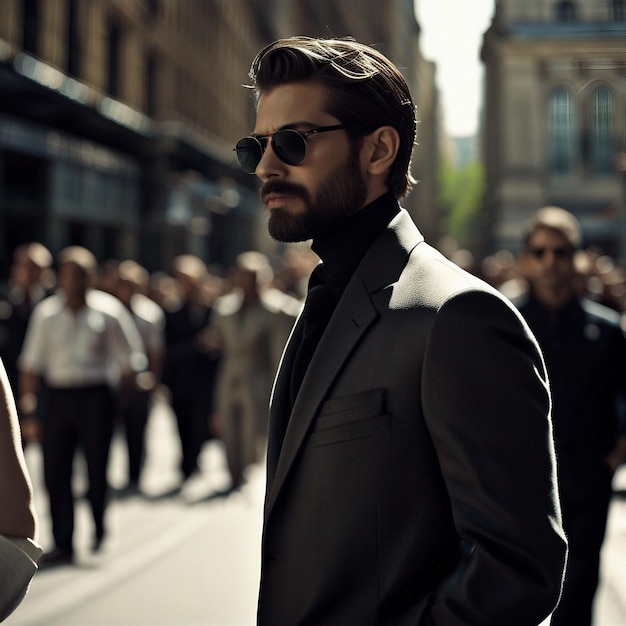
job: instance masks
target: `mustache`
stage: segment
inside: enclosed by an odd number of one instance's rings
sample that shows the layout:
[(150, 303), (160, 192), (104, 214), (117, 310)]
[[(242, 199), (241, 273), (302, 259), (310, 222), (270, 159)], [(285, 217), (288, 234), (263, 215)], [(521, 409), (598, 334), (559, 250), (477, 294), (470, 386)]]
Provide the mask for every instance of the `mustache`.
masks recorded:
[(308, 199), (308, 191), (302, 186), (280, 180), (269, 180), (263, 184), (259, 191), (262, 200), (264, 201), (266, 197), (271, 194), (275, 194), (288, 195), (302, 198), (303, 199)]

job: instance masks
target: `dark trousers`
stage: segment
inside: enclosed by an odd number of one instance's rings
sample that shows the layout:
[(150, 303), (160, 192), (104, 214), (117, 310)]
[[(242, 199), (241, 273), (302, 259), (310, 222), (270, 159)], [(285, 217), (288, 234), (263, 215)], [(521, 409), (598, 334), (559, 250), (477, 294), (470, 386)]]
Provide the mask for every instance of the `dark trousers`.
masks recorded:
[(114, 402), (111, 390), (104, 385), (90, 387), (49, 390), (44, 420), (44, 433), (43, 446), (45, 483), (48, 491), (53, 535), (56, 547), (73, 553), (74, 501), (72, 489), (72, 477), (75, 453), (80, 448), (86, 462), (89, 486), (88, 497), (94, 521), (96, 539), (104, 536), (104, 515), (108, 492), (107, 467), (114, 422)]
[(610, 483), (598, 487), (596, 492), (585, 497), (570, 498), (566, 495), (562, 495), (562, 505), (563, 523), (569, 545), (568, 560), (561, 599), (552, 619), (551, 626), (588, 626), (592, 625), (593, 603), (599, 581), (600, 555), (605, 535), (608, 512), (611, 495), (611, 487)]
[(124, 427), (128, 454), (128, 478), (130, 483), (138, 483), (145, 458), (145, 433), (149, 415), (151, 393), (147, 391), (135, 390), (132, 393), (127, 406), (120, 417)]
[(198, 469), (198, 459), (204, 443), (209, 439), (208, 421), (209, 417), (209, 406), (204, 397), (198, 397), (199, 394), (192, 395), (172, 389), (172, 397), (171, 402), (176, 418), (181, 445), (181, 470), (185, 479), (194, 474)]

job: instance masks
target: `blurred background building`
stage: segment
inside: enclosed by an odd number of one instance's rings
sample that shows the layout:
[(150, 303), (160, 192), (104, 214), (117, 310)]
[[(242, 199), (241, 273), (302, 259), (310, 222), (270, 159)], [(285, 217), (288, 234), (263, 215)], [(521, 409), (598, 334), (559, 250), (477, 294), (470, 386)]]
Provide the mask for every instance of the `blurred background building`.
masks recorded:
[(616, 258), (626, 257), (625, 183), (626, 179), (626, 9), (624, 0), (496, 0), (494, 21), (484, 37), (482, 59), (485, 65), (483, 149), (487, 178), (482, 246), (488, 251), (503, 248), (515, 250), (519, 244), (520, 229), (532, 212), (543, 205), (556, 204), (568, 209), (581, 219), (587, 245), (597, 245)]
[(173, 257), (184, 252), (194, 253), (213, 266), (227, 267), (241, 250), (256, 249), (271, 254), (275, 247), (266, 234), (266, 214), (258, 198), (256, 178), (240, 172), (232, 149), (237, 139), (252, 130), (255, 118), (251, 99), (244, 89), (251, 60), (262, 47), (278, 37), (300, 34), (316, 36), (351, 36), (380, 48), (401, 68), (414, 92), (421, 121), (413, 173), (421, 182), (405, 204), (428, 236), (438, 237), (436, 174), (439, 132), (433, 64), (421, 58), (413, 0), (1, 0), (0, 5), (0, 276), (5, 276), (14, 247), (26, 241), (41, 241), (54, 252), (69, 244), (81, 244), (91, 249), (100, 261), (113, 258), (134, 258), (152, 270), (168, 267)]

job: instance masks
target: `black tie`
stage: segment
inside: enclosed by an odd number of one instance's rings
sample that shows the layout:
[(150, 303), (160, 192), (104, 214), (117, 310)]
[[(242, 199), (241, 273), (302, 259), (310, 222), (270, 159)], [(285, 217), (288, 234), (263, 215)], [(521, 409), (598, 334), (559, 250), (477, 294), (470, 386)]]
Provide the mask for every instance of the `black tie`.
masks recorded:
[(302, 316), (302, 328), (300, 344), (294, 358), (291, 380), (291, 400), (293, 405), (303, 379), (314, 352), (324, 331), (336, 304), (335, 298), (331, 290), (325, 282), (323, 265), (319, 264), (314, 270), (309, 281), (309, 288)]

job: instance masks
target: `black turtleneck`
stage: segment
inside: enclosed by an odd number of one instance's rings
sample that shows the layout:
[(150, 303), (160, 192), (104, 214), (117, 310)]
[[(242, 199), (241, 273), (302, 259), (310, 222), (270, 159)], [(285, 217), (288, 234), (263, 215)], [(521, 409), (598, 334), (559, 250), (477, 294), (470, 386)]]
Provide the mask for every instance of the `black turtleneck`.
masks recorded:
[(351, 215), (332, 232), (313, 240), (312, 248), (323, 261), (324, 273), (327, 283), (336, 299), (340, 298), (347, 284), (365, 253), (376, 238), (400, 211), (400, 206), (391, 192), (387, 192), (355, 213)]

